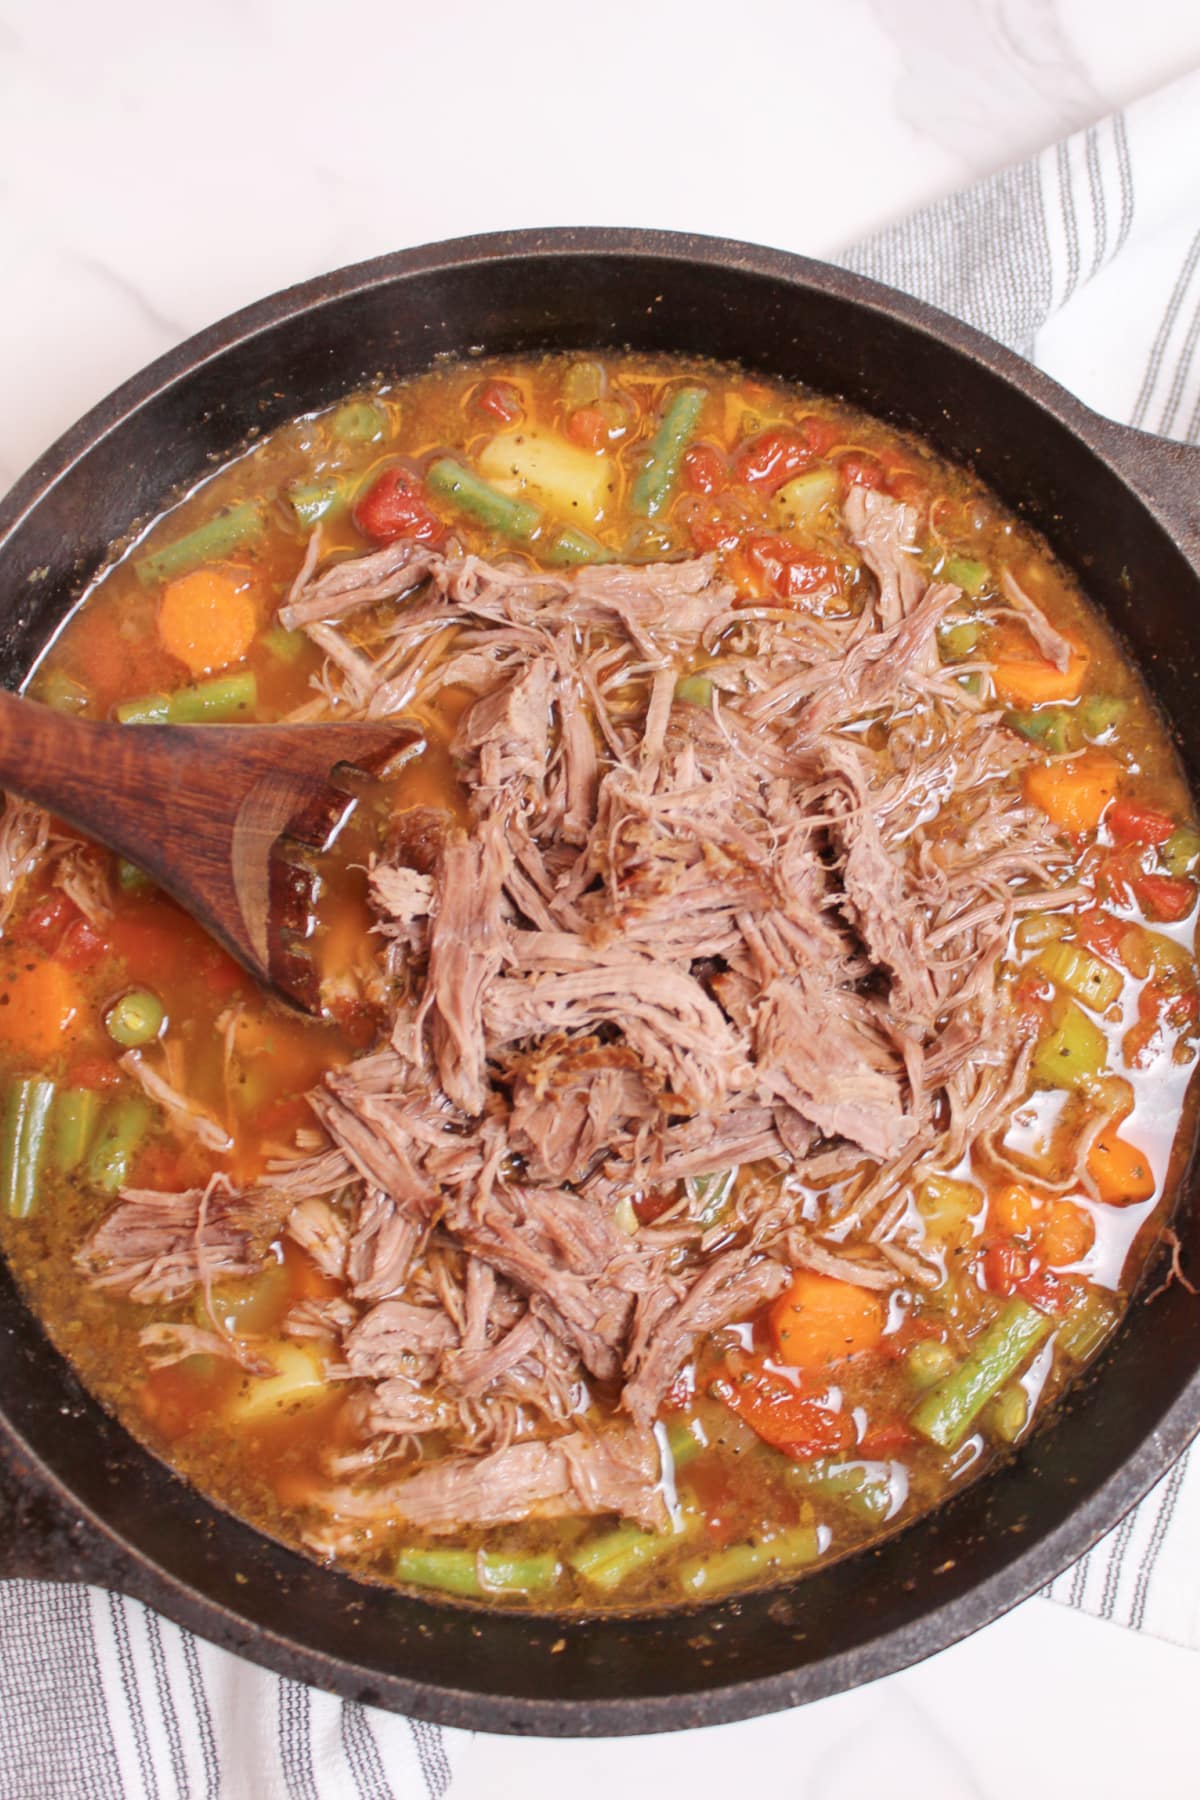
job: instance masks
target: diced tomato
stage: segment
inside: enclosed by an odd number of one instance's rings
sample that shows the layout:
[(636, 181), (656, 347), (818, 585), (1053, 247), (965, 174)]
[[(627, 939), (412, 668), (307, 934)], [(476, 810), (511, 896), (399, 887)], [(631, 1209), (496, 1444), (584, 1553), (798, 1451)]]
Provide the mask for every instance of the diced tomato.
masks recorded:
[(569, 416), (566, 426), (566, 434), (571, 441), (585, 450), (599, 451), (607, 441), (608, 425), (604, 415), (598, 408), (585, 406), (579, 408)]
[(523, 407), (520, 393), (511, 383), (499, 380), (486, 382), (477, 392), (473, 402), (476, 409), (504, 424), (509, 424), (522, 417)]
[(1175, 831), (1175, 822), (1167, 815), (1128, 799), (1118, 799), (1110, 808), (1105, 822), (1115, 841), (1122, 844), (1162, 845)]
[(984, 1258), (984, 1273), (987, 1287), (992, 1292), (1008, 1295), (1015, 1293), (1030, 1278), (1031, 1264), (1029, 1252), (1011, 1240), (999, 1240), (988, 1246)]
[(896, 1451), (904, 1449), (914, 1442), (914, 1434), (905, 1422), (898, 1420), (893, 1420), (869, 1426), (856, 1447), (857, 1453), (867, 1459), (889, 1459)]
[(106, 1090), (120, 1086), (123, 1078), (121, 1072), (112, 1061), (100, 1058), (80, 1059), (71, 1065), (68, 1072), (67, 1085), (74, 1088)]
[(51, 892), (33, 905), (11, 934), (21, 942), (31, 944), (49, 952), (56, 950), (69, 926), (83, 918), (80, 910), (65, 894), (56, 890)]
[(735, 479), (747, 485), (771, 493), (813, 461), (813, 453), (807, 441), (798, 432), (778, 427), (770, 427), (739, 447), (733, 459), (733, 471)]
[(633, 1201), (633, 1208), (639, 1223), (643, 1225), (652, 1224), (673, 1206), (679, 1197), (679, 1189), (675, 1186), (647, 1190), (639, 1194)]
[(1196, 903), (1196, 886), (1187, 878), (1141, 871), (1132, 881), (1133, 889), (1145, 913), (1156, 922), (1178, 923), (1189, 915)]
[(73, 968), (82, 969), (92, 969), (109, 954), (109, 946), (106, 938), (85, 918), (79, 918), (65, 933), (58, 947), (57, 956), (60, 961)]
[(848, 1448), (855, 1437), (850, 1415), (834, 1411), (808, 1396), (784, 1377), (774, 1373), (759, 1363), (717, 1376), (709, 1391), (749, 1425), (762, 1440), (798, 1460)]
[(1057, 1315), (1066, 1311), (1074, 1291), (1074, 1284), (1048, 1268), (1040, 1268), (1033, 1271), (1016, 1289), (1019, 1295), (1040, 1311)]
[(682, 484), (686, 490), (697, 493), (713, 494), (722, 490), (727, 484), (726, 470), (723, 458), (713, 446), (706, 444), (697, 444), (688, 449), (683, 458), (681, 472)]
[(919, 509), (925, 506), (929, 497), (929, 486), (926, 480), (914, 471), (906, 468), (895, 468), (888, 472), (886, 483), (887, 490), (896, 499)]
[(845, 440), (845, 428), (839, 423), (816, 414), (809, 414), (800, 419), (798, 428), (807, 447), (815, 458), (823, 457), (840, 442)]
[(1129, 927), (1126, 922), (1099, 908), (1090, 908), (1077, 915), (1075, 940), (1085, 948), (1110, 961), (1120, 961), (1120, 944)]
[(393, 466), (382, 473), (354, 509), (354, 521), (361, 533), (382, 544), (405, 536), (430, 545), (440, 544), (446, 535), (446, 526), (431, 508), (423, 483), (408, 468)]
[(782, 537), (765, 533), (754, 533), (746, 540), (746, 551), (749, 562), (760, 570), (772, 591), (782, 598), (802, 597), (830, 587), (840, 589), (840, 567), (829, 558), (797, 545)]
[(855, 485), (878, 489), (884, 488), (886, 478), (882, 464), (873, 455), (863, 452), (849, 452), (838, 458), (837, 466), (842, 479), (844, 492)]
[(697, 502), (687, 517), (687, 524), (695, 546), (702, 551), (716, 551), (726, 555), (735, 551), (741, 542), (742, 528), (740, 523), (729, 518), (718, 502), (714, 501), (709, 503)]

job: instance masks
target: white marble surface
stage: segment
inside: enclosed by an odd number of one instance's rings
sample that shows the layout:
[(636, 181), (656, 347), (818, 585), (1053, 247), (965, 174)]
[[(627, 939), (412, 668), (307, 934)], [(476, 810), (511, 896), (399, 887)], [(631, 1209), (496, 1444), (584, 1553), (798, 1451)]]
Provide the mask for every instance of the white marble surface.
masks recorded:
[[(157, 353), (226, 312), (289, 282), (406, 244), (477, 230), (548, 223), (654, 224), (754, 239), (819, 255), (1098, 116), (1200, 62), (1200, 6), (1184, 0), (741, 0), (741, 4), (510, 0), (503, 5), (374, 0), (215, 0), (185, 11), (151, 0), (49, 6), (0, 0), (0, 488), (88, 406)], [(914, 1671), (794, 1714), (680, 1740), (578, 1746), (475, 1739), (455, 1792), (535, 1800), (568, 1790), (574, 1800), (682, 1786), (697, 1800), (726, 1793), (739, 1769), (763, 1773), (795, 1800), (972, 1796), (1193, 1795), (1198, 1781), (1187, 1751), (1198, 1655), (1036, 1601)]]

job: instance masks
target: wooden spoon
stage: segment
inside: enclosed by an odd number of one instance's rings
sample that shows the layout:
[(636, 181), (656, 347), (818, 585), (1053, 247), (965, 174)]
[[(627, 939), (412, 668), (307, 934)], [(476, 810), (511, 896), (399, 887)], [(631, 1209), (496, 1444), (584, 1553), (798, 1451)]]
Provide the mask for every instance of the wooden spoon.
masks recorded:
[(312, 852), (328, 849), (355, 803), (357, 787), (344, 766), (374, 774), (401, 753), (416, 754), (423, 745), (419, 729), (406, 723), (199, 726), (125, 725), (78, 720), (0, 689), (0, 789), (37, 803), (140, 868), (206, 928), (253, 976), (305, 1011), (319, 1010), (318, 974), (303, 947), (313, 894)]

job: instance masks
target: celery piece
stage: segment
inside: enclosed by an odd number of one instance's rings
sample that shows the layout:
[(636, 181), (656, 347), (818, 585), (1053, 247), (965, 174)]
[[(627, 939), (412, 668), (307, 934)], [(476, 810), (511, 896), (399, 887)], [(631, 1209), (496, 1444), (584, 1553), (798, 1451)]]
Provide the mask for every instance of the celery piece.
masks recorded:
[(917, 1191), (916, 1205), (928, 1234), (937, 1239), (948, 1239), (959, 1235), (979, 1212), (983, 1203), (982, 1192), (974, 1184), (941, 1174), (931, 1174), (922, 1181)]
[(219, 676), (173, 692), (143, 696), (117, 706), (116, 715), (119, 722), (130, 725), (153, 724), (190, 725), (211, 722), (227, 722), (254, 710), (257, 704), (257, 682), (253, 672), (243, 671), (234, 674)]
[(1050, 754), (1063, 754), (1072, 747), (1071, 714), (1061, 707), (1049, 707), (1030, 711), (1009, 711), (1004, 716), (1004, 723), (1030, 741), (1039, 744)]
[(1200, 833), (1190, 827), (1178, 827), (1159, 849), (1159, 858), (1167, 872), (1176, 877), (1183, 877), (1193, 873), (1200, 858)]
[(1091, 1357), (1114, 1328), (1121, 1314), (1121, 1307), (1116, 1297), (1091, 1287), (1069, 1309), (1059, 1325), (1055, 1346), (1074, 1362), (1083, 1363)]
[(707, 390), (697, 387), (684, 387), (671, 397), (650, 445), (644, 464), (633, 485), (630, 502), (630, 511), (639, 517), (653, 518), (666, 507), (672, 496), (683, 456), (694, 433), (707, 395)]
[(971, 596), (979, 596), (990, 584), (991, 578), (988, 566), (977, 560), (963, 556), (950, 556), (945, 561), (939, 573), (941, 580), (958, 586)]
[(946, 1451), (955, 1449), (989, 1400), (1012, 1378), (1031, 1352), (1052, 1329), (1052, 1321), (1021, 1298), (1013, 1298), (981, 1337), (965, 1360), (921, 1399), (910, 1416), (910, 1424), (924, 1437)]
[(827, 466), (808, 470), (794, 477), (777, 490), (771, 503), (771, 522), (782, 530), (812, 531), (818, 525), (822, 513), (836, 503), (840, 489), (840, 477), (836, 470)]
[(535, 535), (541, 523), (541, 515), (537, 508), (527, 502), (511, 498), (501, 493), (453, 458), (443, 457), (434, 463), (427, 472), (426, 483), (431, 492), (457, 506), (485, 525), (507, 537), (525, 542)]
[(538, 553), (545, 562), (561, 566), (572, 566), (582, 564), (611, 562), (615, 560), (615, 553), (586, 532), (576, 527), (566, 527), (544, 546), (538, 544)]
[(581, 360), (570, 365), (564, 374), (562, 396), (566, 412), (573, 412), (582, 407), (594, 405), (601, 397), (605, 382), (605, 373), (601, 363), (591, 360)]
[(36, 1210), (40, 1174), (47, 1145), (47, 1134), (55, 1087), (51, 1081), (30, 1078), (14, 1081), (8, 1090), (0, 1123), (0, 1204), (7, 1216), (15, 1220), (26, 1220)]
[(481, 1598), (500, 1591), (532, 1593), (543, 1591), (555, 1585), (559, 1577), (560, 1567), (557, 1557), (551, 1552), (532, 1555), (498, 1552), (476, 1552), (464, 1549), (405, 1547), (398, 1552), (393, 1571), (395, 1579), (414, 1586), (432, 1588), (457, 1595)]
[(1023, 951), (1034, 950), (1063, 937), (1069, 929), (1069, 920), (1063, 914), (1035, 912), (1027, 914), (1018, 924), (1015, 933), (1015, 941), (1018, 948)]
[(106, 1110), (101, 1120), (100, 1133), (84, 1165), (84, 1178), (88, 1186), (113, 1194), (126, 1184), (133, 1159), (150, 1130), (155, 1111), (148, 1099), (139, 1094), (116, 1099)]
[(680, 1571), (680, 1580), (685, 1592), (697, 1597), (704, 1597), (750, 1580), (766, 1571), (783, 1574), (815, 1562), (821, 1553), (818, 1532), (813, 1525), (802, 1525), (757, 1542), (739, 1544), (695, 1558), (684, 1564)]
[(77, 1168), (90, 1149), (100, 1115), (102, 1102), (99, 1093), (91, 1089), (68, 1089), (56, 1095), (50, 1118), (51, 1138), (51, 1166), (58, 1174), (69, 1174)]
[(125, 894), (138, 895), (149, 892), (154, 885), (146, 874), (133, 863), (124, 858), (118, 858), (116, 872), (118, 885)]
[(1045, 974), (1058, 986), (1095, 1011), (1103, 1012), (1119, 997), (1123, 984), (1121, 975), (1107, 963), (1076, 944), (1059, 941), (1048, 944), (1032, 959), (1031, 967)]
[(332, 416), (330, 427), (334, 436), (342, 442), (357, 444), (377, 443), (387, 432), (388, 420), (384, 409), (374, 402), (367, 400), (350, 400), (338, 407)]
[(878, 1463), (864, 1462), (835, 1462), (821, 1458), (789, 1465), (789, 1473), (794, 1480), (812, 1492), (841, 1506), (865, 1523), (878, 1523), (886, 1517), (892, 1506), (892, 1492), (887, 1470)]
[(1104, 1072), (1107, 1060), (1107, 1042), (1103, 1032), (1073, 1000), (1060, 995), (1051, 1005), (1048, 1031), (1039, 1043), (1032, 1065), (1033, 1078), (1042, 1085), (1054, 1088), (1073, 1089), (1089, 1084)]
[(718, 1222), (724, 1213), (731, 1198), (738, 1174), (738, 1166), (694, 1178), (695, 1210), (693, 1215), (694, 1221), (706, 1230)]
[(86, 712), (91, 703), (91, 695), (86, 687), (60, 670), (53, 670), (38, 685), (38, 698), (45, 704), (60, 712), (72, 715), (79, 715)]
[(1095, 742), (1106, 738), (1121, 722), (1128, 710), (1128, 700), (1110, 695), (1094, 695), (1082, 699), (1076, 710), (1076, 718), (1082, 734), (1088, 741)]
[(674, 700), (710, 709), (714, 689), (711, 678), (705, 674), (695, 673), (682, 678), (677, 682), (674, 692)]
[(940, 657), (943, 662), (959, 662), (967, 659), (978, 651), (983, 633), (982, 622), (976, 619), (946, 621), (938, 630), (937, 637)]
[(225, 510), (175, 541), (151, 552), (133, 563), (139, 580), (147, 586), (174, 578), (206, 562), (217, 559), (242, 546), (262, 537), (265, 527), (263, 508), (258, 500), (247, 500)]
[(303, 631), (291, 630), (276, 625), (261, 635), (262, 646), (277, 660), (287, 665), (296, 664), (310, 646), (310, 641)]
[(676, 1471), (686, 1466), (707, 1447), (707, 1439), (697, 1435), (696, 1429), (698, 1422), (694, 1419), (676, 1421), (667, 1430), (667, 1445)]

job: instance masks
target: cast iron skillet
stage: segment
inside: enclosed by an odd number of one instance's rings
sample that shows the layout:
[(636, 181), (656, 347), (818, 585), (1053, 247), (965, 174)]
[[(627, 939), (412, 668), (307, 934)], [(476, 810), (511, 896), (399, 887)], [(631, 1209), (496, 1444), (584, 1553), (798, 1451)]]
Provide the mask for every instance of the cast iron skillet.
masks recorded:
[[(925, 305), (821, 264), (737, 243), (665, 234), (581, 230), (472, 238), (398, 254), (312, 282), (245, 310), (166, 355), (87, 416), (21, 481), (0, 510), (0, 677), (16, 684), (112, 541), (257, 431), (334, 400), (364, 378), (423, 369), (435, 355), (617, 346), (706, 353), (809, 382), (919, 432), (977, 473), (1043, 531), (1121, 631), (1174, 727), (1194, 786), (1199, 786), (1200, 454), (1105, 422), (1013, 355)], [(215, 1641), (282, 1672), (367, 1702), (488, 1731), (592, 1735), (678, 1728), (736, 1719), (821, 1697), (898, 1669), (963, 1637), (1040, 1588), (1118, 1521), (1181, 1452), (1200, 1423), (1200, 1301), (1176, 1282), (1149, 1307), (1137, 1303), (1115, 1342), (1057, 1420), (1004, 1468), (880, 1547), (775, 1591), (671, 1615), (595, 1621), (482, 1614), (369, 1588), (293, 1554), (204, 1499), (136, 1443), (80, 1386), (0, 1267), (0, 1440), (8, 1442), (0, 1573), (98, 1582), (137, 1597)], [(1180, 1211), (1185, 1260), (1200, 1266), (1200, 1231), (1188, 1184)]]

